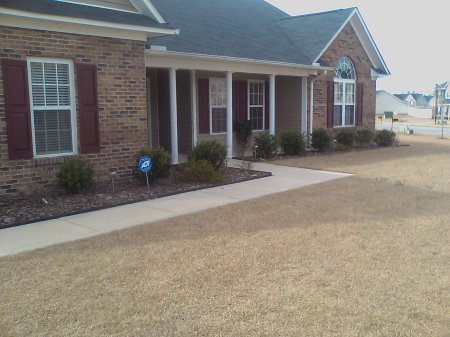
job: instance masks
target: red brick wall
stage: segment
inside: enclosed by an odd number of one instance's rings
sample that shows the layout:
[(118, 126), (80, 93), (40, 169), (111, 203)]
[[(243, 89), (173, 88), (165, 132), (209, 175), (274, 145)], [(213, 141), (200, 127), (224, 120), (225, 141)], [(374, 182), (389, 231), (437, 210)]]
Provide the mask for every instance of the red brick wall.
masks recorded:
[[(147, 143), (146, 77), (143, 42), (32, 30), (0, 27), (0, 59), (20, 59), (24, 60), (28, 57), (38, 57), (70, 59), (75, 63), (95, 64), (98, 68), (98, 90), (100, 114), (100, 129), (101, 149), (100, 153), (83, 156), (92, 162), (96, 171), (96, 179), (100, 180), (107, 179), (109, 171), (116, 171), (121, 178), (129, 179), (134, 154)], [(13, 161), (8, 159), (5, 109), (2, 72), (0, 68), (0, 195), (11, 194), (19, 192), (30, 193), (53, 185), (56, 169), (65, 158), (40, 159)]]
[[(371, 63), (353, 29), (349, 22), (325, 52), (320, 60), (320, 64), (326, 64), (334, 68), (338, 61), (342, 56), (346, 56), (351, 59), (356, 69), (356, 82), (364, 84), (363, 107), (363, 122), (362, 127), (367, 128), (374, 128), (375, 124), (376, 96), (376, 82), (371, 79)], [(334, 78), (334, 72), (329, 72), (325, 80), (318, 80), (314, 82), (314, 128), (327, 127), (327, 81), (332, 81)]]

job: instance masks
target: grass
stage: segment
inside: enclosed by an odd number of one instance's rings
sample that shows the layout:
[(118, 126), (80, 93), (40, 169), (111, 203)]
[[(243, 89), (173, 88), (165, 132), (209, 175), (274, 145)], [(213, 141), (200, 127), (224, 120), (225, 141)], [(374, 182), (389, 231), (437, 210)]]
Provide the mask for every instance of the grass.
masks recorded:
[(158, 223), (0, 259), (0, 295), (0, 336), (286, 336), (450, 336), (450, 244), (449, 216), (450, 186), (446, 177), (450, 163), (450, 141), (413, 136), (404, 138), (411, 146), (318, 157), (291, 159), (281, 164), (351, 172), (356, 176), (211, 210)]

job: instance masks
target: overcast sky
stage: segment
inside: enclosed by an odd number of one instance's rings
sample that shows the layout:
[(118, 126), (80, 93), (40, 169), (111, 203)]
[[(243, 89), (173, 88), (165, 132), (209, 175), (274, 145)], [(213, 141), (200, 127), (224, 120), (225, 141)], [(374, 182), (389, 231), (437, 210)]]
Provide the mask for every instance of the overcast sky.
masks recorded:
[(358, 7), (392, 75), (377, 81), (377, 88), (386, 90), (392, 93), (412, 91), (431, 93), (436, 83), (441, 83), (450, 79), (450, 34), (449, 29), (450, 15), (450, 1), (434, 0), (411, 2), (392, 0), (273, 0), (266, 0), (270, 3), (292, 15), (298, 15), (341, 8)]

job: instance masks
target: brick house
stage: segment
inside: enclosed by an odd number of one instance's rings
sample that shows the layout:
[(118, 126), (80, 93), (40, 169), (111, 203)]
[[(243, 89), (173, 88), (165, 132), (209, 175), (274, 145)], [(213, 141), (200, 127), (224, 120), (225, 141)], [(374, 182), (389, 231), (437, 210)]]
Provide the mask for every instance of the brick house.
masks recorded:
[(80, 0), (76, 1), (48, 0), (0, 0), (0, 194), (27, 192), (52, 185), (58, 165), (75, 154), (92, 161), (99, 179), (106, 179), (112, 171), (124, 178), (128, 177), (135, 153), (144, 146), (162, 146), (171, 152), (173, 164), (179, 162), (179, 153), (188, 153), (194, 144), (203, 139), (216, 139), (227, 145), (229, 158), (233, 155), (234, 132), (238, 121), (250, 119), (255, 132), (268, 132), (276, 136), (291, 129), (308, 133), (315, 128), (374, 127), (376, 78), (390, 74), (357, 8), (292, 17), (262, 0), (189, 0)]

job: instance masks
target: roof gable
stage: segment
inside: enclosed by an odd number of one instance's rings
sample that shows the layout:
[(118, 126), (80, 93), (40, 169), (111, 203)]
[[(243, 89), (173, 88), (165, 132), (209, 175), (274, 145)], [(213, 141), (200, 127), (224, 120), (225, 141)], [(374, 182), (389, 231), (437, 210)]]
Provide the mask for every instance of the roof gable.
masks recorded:
[(280, 21), (280, 25), (293, 42), (305, 53), (312, 63), (318, 62), (322, 56), (348, 23), (350, 23), (372, 64), (372, 66), (378, 75), (389, 75), (390, 73), (368, 29), (357, 8), (352, 8), (342, 9), (320, 13), (303, 15), (285, 19)]
[(317, 13), (291, 17), (280, 20), (279, 25), (294, 44), (301, 48), (308, 59), (310, 64), (316, 62), (342, 29), (348, 21), (354, 10), (354, 8), (337, 10), (321, 13)]

